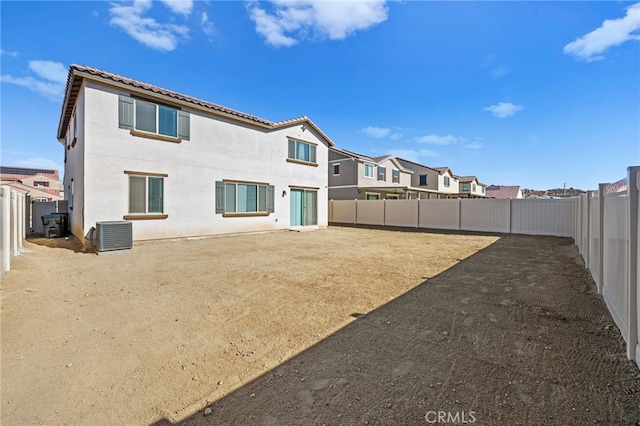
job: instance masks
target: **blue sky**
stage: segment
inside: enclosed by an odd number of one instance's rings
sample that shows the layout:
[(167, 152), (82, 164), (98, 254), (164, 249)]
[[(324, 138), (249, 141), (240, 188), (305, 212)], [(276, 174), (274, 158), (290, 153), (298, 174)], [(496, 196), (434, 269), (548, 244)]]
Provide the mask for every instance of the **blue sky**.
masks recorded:
[(306, 1), (285, 2), (147, 1), (123, 2), (73, 1), (66, 2), (0, 1), (1, 33), (1, 165), (63, 168), (63, 148), (55, 139), (68, 69), (75, 62), (129, 77), (275, 121), (307, 115), (340, 147), (371, 156), (392, 154), (434, 167), (448, 166), (458, 175), (476, 175), (481, 182), (545, 189), (565, 186), (592, 190), (600, 182), (613, 182), (626, 176), (626, 166), (640, 164), (640, 3), (615, 1), (599, 2), (466, 2)]

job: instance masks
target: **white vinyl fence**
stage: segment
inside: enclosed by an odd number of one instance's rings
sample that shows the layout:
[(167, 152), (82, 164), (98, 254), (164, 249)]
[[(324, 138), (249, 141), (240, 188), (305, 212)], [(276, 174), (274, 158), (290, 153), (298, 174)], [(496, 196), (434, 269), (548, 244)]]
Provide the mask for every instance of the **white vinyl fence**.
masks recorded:
[(472, 231), (572, 237), (606, 304), (627, 345), (627, 356), (640, 366), (640, 311), (640, 302), (638, 268), (640, 253), (638, 230), (640, 226), (639, 212), (640, 208), (640, 166), (629, 167), (626, 183), (600, 184), (598, 191), (589, 191), (581, 196), (567, 199), (514, 199), (510, 200), (484, 199), (372, 200), (331, 200), (329, 204), (329, 222), (336, 224), (354, 224), (467, 231)]
[(21, 192), (6, 186), (0, 186), (0, 253), (1, 263), (0, 276), (3, 276), (10, 268), (12, 257), (18, 255), (23, 245), (23, 241), (26, 237), (25, 208), (25, 195)]
[(640, 220), (638, 213), (640, 209), (639, 195), (640, 185), (640, 166), (628, 168), (626, 185), (618, 183), (613, 185), (600, 184), (598, 191), (591, 191), (575, 199), (577, 215), (575, 238), (580, 253), (597, 286), (598, 291), (603, 297), (609, 310), (627, 345), (627, 358), (634, 359), (640, 367), (640, 330), (638, 326), (640, 319), (640, 302), (638, 268), (640, 249), (638, 235)]
[(488, 232), (529, 234), (533, 235), (551, 235), (573, 237), (575, 230), (575, 199), (555, 199), (545, 200), (523, 199), (502, 200), (498, 199), (414, 199), (412, 200), (330, 200), (329, 219), (333, 223), (372, 225)]

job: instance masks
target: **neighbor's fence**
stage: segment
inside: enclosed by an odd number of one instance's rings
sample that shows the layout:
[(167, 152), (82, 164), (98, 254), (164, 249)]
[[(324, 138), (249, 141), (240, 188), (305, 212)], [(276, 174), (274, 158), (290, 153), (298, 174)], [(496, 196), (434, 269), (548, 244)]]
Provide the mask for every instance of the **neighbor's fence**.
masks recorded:
[(597, 286), (598, 292), (602, 295), (613, 318), (627, 344), (627, 358), (634, 359), (640, 367), (640, 330), (638, 326), (640, 319), (640, 303), (638, 265), (640, 258), (638, 231), (640, 224), (639, 212), (640, 208), (640, 166), (628, 168), (626, 184), (600, 184), (598, 191), (590, 191), (576, 199), (576, 229), (574, 237), (580, 253)]
[(25, 208), (25, 195), (21, 192), (6, 186), (0, 186), (0, 253), (1, 263), (0, 276), (10, 269), (11, 261), (12, 257), (18, 255), (23, 245), (23, 241), (26, 237)]
[(329, 222), (335, 223), (422, 228), (538, 235), (551, 235), (573, 237), (575, 230), (575, 201), (571, 199), (552, 199), (548, 200), (516, 199), (507, 200), (495, 199), (435, 199), (415, 200), (330, 200)]
[(581, 196), (568, 199), (515, 199), (507, 200), (485, 199), (371, 200), (331, 200), (329, 206), (329, 222), (339, 224), (351, 224), (507, 233), (572, 237), (606, 304), (627, 345), (627, 356), (640, 366), (640, 300), (638, 268), (640, 261), (640, 242), (638, 237), (640, 201), (640, 166), (629, 167), (626, 184), (600, 184), (598, 191), (589, 191)]

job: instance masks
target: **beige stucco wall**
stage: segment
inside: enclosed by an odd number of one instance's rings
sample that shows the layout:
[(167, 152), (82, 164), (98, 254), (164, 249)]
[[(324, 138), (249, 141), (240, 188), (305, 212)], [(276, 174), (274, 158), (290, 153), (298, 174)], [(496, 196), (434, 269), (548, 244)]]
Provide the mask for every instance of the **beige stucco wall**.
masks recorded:
[[(436, 191), (438, 190), (438, 186), (440, 173), (438, 171), (413, 163), (405, 161), (398, 160), (401, 165), (406, 168), (414, 172), (411, 176), (411, 186), (418, 188), (426, 189)], [(427, 175), (427, 185), (420, 185), (420, 175)]]
[[(134, 136), (129, 131), (118, 128), (118, 94), (131, 94), (130, 90), (116, 88), (91, 81), (84, 87), (84, 97), (87, 106), (84, 127), (86, 138), (84, 174), (84, 232), (98, 221), (121, 220), (128, 214), (129, 177), (124, 171), (132, 171), (167, 174), (164, 183), (164, 212), (169, 218), (162, 220), (135, 220), (133, 226), (135, 240), (181, 237), (285, 229), (289, 228), (290, 186), (318, 188), (318, 226), (327, 226), (327, 185), (328, 151), (326, 142), (307, 125), (303, 131), (300, 124), (273, 131), (266, 131), (250, 125), (238, 124), (183, 105), (183, 109), (190, 112), (190, 140), (174, 143)], [(265, 183), (275, 186), (275, 213), (261, 217), (225, 217), (215, 213), (215, 182), (226, 179)], [(286, 162), (288, 148), (287, 135), (317, 144), (317, 167)], [(79, 188), (76, 180), (76, 194)]]
[(73, 125), (73, 120), (70, 120), (69, 126), (66, 130), (65, 143), (62, 149), (66, 149), (66, 156), (65, 169), (63, 178), (64, 196), (68, 202), (70, 227), (71, 233), (75, 235), (82, 240), (82, 237), (92, 225), (85, 227), (83, 206), (85, 202), (84, 194), (85, 178), (84, 172), (85, 164), (84, 153), (85, 155), (85, 112), (84, 114), (85, 100), (84, 91), (82, 88), (78, 95), (75, 108), (75, 119), (79, 121), (77, 126), (78, 136), (75, 145), (71, 148), (72, 140), (72, 134), (70, 133)]
[[(455, 194), (459, 193), (459, 183), (457, 179), (453, 177), (449, 170), (447, 172), (439, 175), (438, 180), (438, 192), (445, 194)], [(447, 188), (444, 183), (444, 177), (447, 176), (450, 178), (450, 184)]]

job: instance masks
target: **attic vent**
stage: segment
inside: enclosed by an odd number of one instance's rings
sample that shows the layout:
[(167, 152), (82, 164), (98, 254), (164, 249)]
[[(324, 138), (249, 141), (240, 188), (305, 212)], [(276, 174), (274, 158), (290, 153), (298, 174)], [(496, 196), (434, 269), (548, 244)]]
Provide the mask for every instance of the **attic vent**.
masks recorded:
[(106, 251), (130, 249), (132, 248), (132, 223), (125, 221), (108, 221), (104, 222), (96, 222), (96, 249), (99, 251)]

